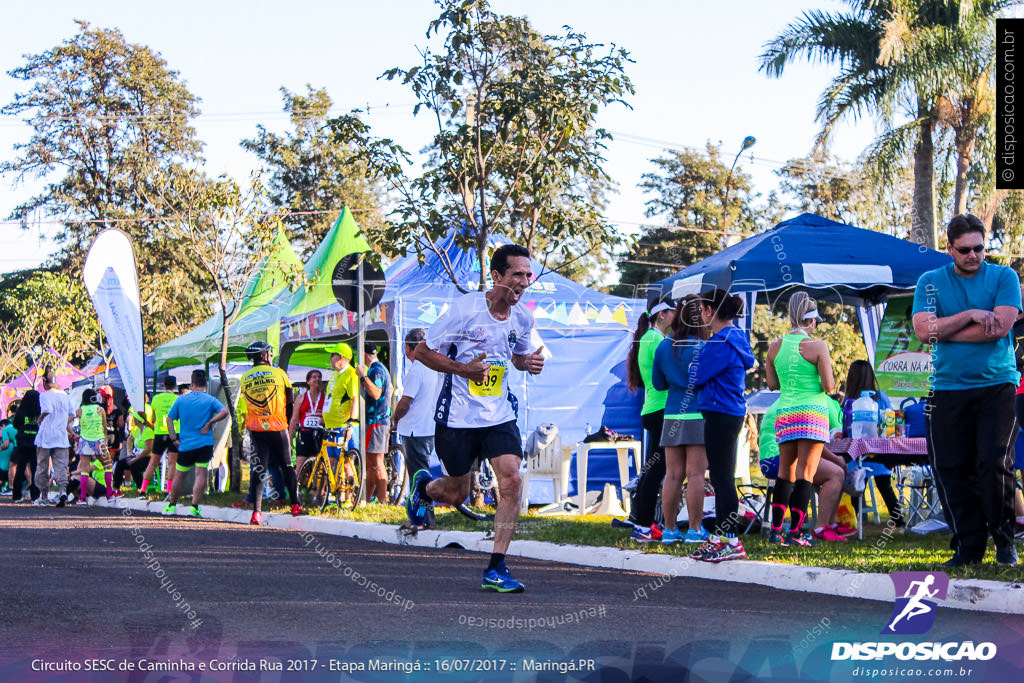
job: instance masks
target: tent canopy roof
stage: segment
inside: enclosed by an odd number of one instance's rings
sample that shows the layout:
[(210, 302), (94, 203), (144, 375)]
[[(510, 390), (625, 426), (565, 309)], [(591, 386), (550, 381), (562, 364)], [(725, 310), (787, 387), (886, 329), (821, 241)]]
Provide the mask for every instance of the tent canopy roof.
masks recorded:
[(839, 223), (814, 214), (806, 213), (781, 223), (770, 230), (744, 240), (696, 263), (650, 286), (648, 293), (649, 302), (668, 292), (675, 298), (713, 287), (739, 292), (761, 292), (767, 300), (768, 293), (791, 288), (808, 290), (817, 298), (858, 306), (881, 302), (889, 294), (912, 290), (921, 274), (951, 262), (950, 256), (896, 237)]
[[(323, 295), (322, 288), (300, 289), (293, 292), (288, 288), (289, 282), (285, 274), (291, 267), (301, 262), (282, 232), (275, 239), (275, 251), (264, 260), (262, 268), (248, 285), (238, 316), (229, 329), (228, 361), (245, 361), (245, 348), (254, 341), (267, 341), (277, 348), (279, 341), (279, 322), (282, 315), (305, 306), (305, 299)], [(163, 370), (210, 361), (219, 355), (224, 316), (218, 313), (193, 330), (154, 349), (156, 367)], [(334, 263), (340, 258), (339, 250), (349, 244), (339, 236), (343, 229), (358, 236), (358, 228), (349, 210), (345, 208), (303, 269), (308, 282), (329, 284)]]

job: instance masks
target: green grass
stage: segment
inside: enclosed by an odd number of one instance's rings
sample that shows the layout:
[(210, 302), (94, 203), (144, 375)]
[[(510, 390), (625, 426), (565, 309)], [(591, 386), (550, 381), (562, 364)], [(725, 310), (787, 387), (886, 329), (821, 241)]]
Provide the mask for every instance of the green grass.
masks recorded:
[[(749, 559), (786, 564), (851, 570), (872, 573), (933, 570), (950, 556), (948, 535), (913, 535), (896, 528), (890, 532), (887, 527), (867, 524), (862, 542), (853, 537), (845, 543), (822, 543), (813, 548), (784, 548), (769, 545), (766, 538), (753, 534), (742, 538)], [(628, 529), (611, 527), (611, 517), (590, 515), (576, 516), (540, 516), (531, 514), (520, 516), (515, 538), (565, 544), (609, 547), (685, 557), (694, 546), (634, 543), (630, 538)], [(404, 507), (373, 504), (350, 511), (339, 511), (333, 505), (324, 511), (310, 510), (309, 515), (399, 525), (407, 521)], [(946, 571), (951, 577), (1016, 582), (1024, 582), (1024, 567), (1008, 568), (996, 566), (994, 559), (994, 550), (990, 549), (983, 563), (966, 568)], [(451, 508), (438, 507), (436, 518), (438, 529), (493, 532), (493, 523), (470, 520)], [(215, 493), (207, 496), (203, 503), (227, 507), (244, 499), (245, 493)], [(149, 500), (162, 500), (162, 496), (152, 496)], [(271, 509), (264, 501), (264, 510)]]

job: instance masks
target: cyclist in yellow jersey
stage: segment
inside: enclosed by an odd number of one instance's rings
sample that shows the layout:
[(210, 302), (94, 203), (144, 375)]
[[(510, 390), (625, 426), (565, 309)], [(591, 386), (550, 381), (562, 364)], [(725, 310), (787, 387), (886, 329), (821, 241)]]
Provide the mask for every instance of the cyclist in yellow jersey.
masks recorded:
[[(341, 438), (341, 430), (349, 420), (357, 421), (359, 417), (358, 402), (355, 400), (359, 391), (359, 379), (354, 366), (350, 363), (354, 353), (348, 344), (340, 342), (328, 348), (333, 373), (326, 389), (327, 397), (323, 415), (324, 426), (336, 441)], [(340, 448), (328, 447), (328, 454), (331, 459), (340, 457)], [(350, 440), (350, 448), (356, 447), (354, 440)]]
[(291, 505), (292, 516), (297, 516), (303, 511), (298, 501), (295, 469), (291, 463), (290, 442), (287, 431), (292, 407), (292, 388), (286, 373), (279, 368), (270, 365), (271, 347), (267, 342), (256, 342), (247, 347), (246, 354), (254, 365), (241, 378), (241, 398), (239, 409), (245, 411), (245, 422), (250, 434), (254, 449), (250, 459), (250, 481), (254, 483), (254, 510), (250, 523), (258, 525), (262, 523), (263, 476), (271, 459), (275, 461), (283, 474)]
[(152, 454), (142, 478), (139, 495), (144, 496), (156, 469), (165, 453), (167, 457), (167, 465), (166, 469), (168, 484), (172, 477), (177, 459), (177, 447), (170, 439), (167, 429), (166, 417), (177, 396), (174, 392), (177, 387), (177, 381), (175, 377), (169, 374), (163, 379), (164, 391), (156, 394), (151, 401), (153, 413), (153, 425), (154, 429)]

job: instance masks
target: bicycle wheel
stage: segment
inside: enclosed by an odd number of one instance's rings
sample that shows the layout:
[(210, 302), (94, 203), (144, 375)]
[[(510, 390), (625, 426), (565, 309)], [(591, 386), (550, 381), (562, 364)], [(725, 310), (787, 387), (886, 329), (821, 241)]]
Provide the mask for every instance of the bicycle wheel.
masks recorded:
[(405, 496), (407, 484), (407, 473), (406, 460), (403, 447), (399, 444), (393, 444), (386, 456), (385, 464), (388, 477), (387, 492), (387, 502), (393, 506), (399, 504)]
[(364, 469), (361, 454), (357, 449), (349, 449), (339, 463), (339, 471), (337, 472), (338, 488), (336, 495), (338, 502), (339, 508), (345, 507), (353, 509), (362, 503), (365, 488)]
[(300, 493), (300, 501), (304, 508), (314, 507), (322, 508), (327, 498), (327, 478), (323, 466), (318, 466), (318, 461), (312, 458), (304, 462), (297, 474), (297, 482)]

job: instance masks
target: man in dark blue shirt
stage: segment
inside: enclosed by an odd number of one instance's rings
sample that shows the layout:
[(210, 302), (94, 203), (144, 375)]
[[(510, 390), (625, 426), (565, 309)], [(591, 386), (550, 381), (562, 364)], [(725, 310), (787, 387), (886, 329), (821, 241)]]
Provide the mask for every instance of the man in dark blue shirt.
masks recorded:
[(356, 372), (359, 378), (361, 392), (366, 400), (366, 494), (368, 502), (385, 501), (388, 479), (383, 456), (388, 449), (390, 433), (390, 407), (391, 379), (387, 368), (377, 360), (377, 349), (376, 344), (368, 342), (365, 346), (363, 357), (364, 362), (356, 366)]

